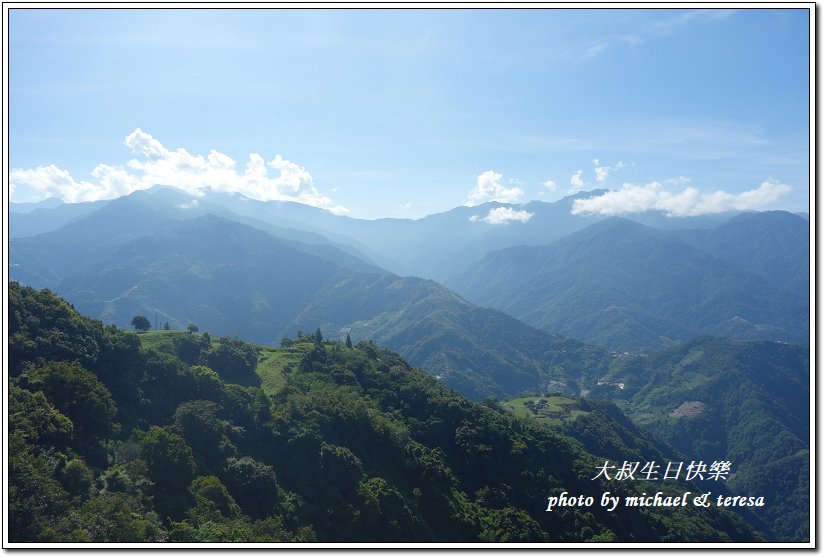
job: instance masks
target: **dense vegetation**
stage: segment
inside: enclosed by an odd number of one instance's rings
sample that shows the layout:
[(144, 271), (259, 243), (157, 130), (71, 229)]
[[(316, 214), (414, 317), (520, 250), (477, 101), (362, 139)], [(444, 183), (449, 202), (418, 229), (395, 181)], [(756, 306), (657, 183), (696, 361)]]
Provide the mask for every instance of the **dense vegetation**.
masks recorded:
[(661, 509), (614, 513), (595, 508), (544, 512), (547, 495), (562, 492), (593, 494), (656, 489), (658, 484), (609, 484), (590, 480), (598, 459), (569, 437), (490, 405), (470, 402), (409, 365), (399, 356), (366, 341), (353, 346), (323, 339), (320, 332), (282, 341), (282, 348), (263, 348), (236, 340), (182, 332), (129, 333), (83, 317), (55, 294), (11, 284), (9, 295), (9, 524), (11, 541), (460, 541), (752, 541), (762, 537), (734, 514), (714, 509)]
[[(15, 240), (12, 249), (12, 278), (21, 277), (26, 284), (47, 286), (67, 299), (84, 314), (128, 328), (135, 314), (170, 323), (171, 329), (182, 330), (191, 322), (216, 335), (235, 336), (265, 345), (300, 329), (311, 330), (318, 326), (336, 337), (347, 330), (354, 341), (371, 339), (402, 354), (411, 363), (440, 376), (445, 384), (478, 401), (488, 396), (504, 397), (546, 388), (551, 381), (561, 381), (585, 360), (595, 362), (604, 352), (532, 328), (503, 313), (473, 305), (433, 281), (364, 269), (367, 263), (353, 264), (353, 258), (331, 246), (301, 246), (247, 225), (210, 215), (177, 222), (166, 215), (164, 204), (151, 204), (164, 190), (116, 199), (93, 215), (54, 232)], [(134, 223), (137, 214), (146, 225)]]
[[(320, 327), (331, 337), (373, 340), (402, 354), (409, 362), (439, 376), (444, 384), (475, 400), (551, 391), (579, 394), (576, 383), (581, 373), (600, 374), (610, 362), (607, 352), (555, 335), (559, 333), (623, 351), (658, 348), (702, 334), (805, 342), (809, 301), (797, 292), (808, 279), (809, 260), (803, 247), (805, 220), (782, 212), (743, 215), (706, 230), (663, 231), (616, 218), (581, 228), (594, 220), (568, 214), (572, 197), (553, 204), (531, 203), (527, 209), (536, 215), (527, 223), (500, 227), (468, 220), (493, 206), (465, 207), (417, 221), (396, 220), (360, 221), (338, 217), (299, 204), (265, 203), (211, 192), (195, 204), (184, 192), (171, 188), (152, 188), (111, 201), (91, 213), (80, 211), (58, 230), (11, 240), (11, 278), (36, 287), (48, 287), (66, 298), (84, 314), (126, 328), (136, 314), (181, 330), (192, 322), (211, 332), (267, 345), (297, 330)], [(378, 260), (396, 255), (415, 267), (440, 265), (451, 274), (459, 271), (459, 246), (466, 248), (461, 257), (481, 258), (481, 250), (524, 244), (491, 254), (455, 283), (473, 300), (518, 317), (472, 304), (442, 285), (415, 277), (394, 275), (373, 266), (365, 251)], [(305, 228), (339, 234), (337, 244)], [(661, 219), (696, 224), (702, 219)], [(42, 213), (70, 210), (64, 205)], [(548, 246), (548, 241), (578, 230)]]
[(778, 539), (795, 541), (809, 539), (810, 451), (810, 428), (809, 353), (801, 347), (779, 343), (708, 338), (697, 338), (687, 343), (644, 357), (627, 358), (617, 362), (612, 371), (611, 381), (626, 380), (624, 407), (634, 421), (686, 454), (704, 460), (725, 459), (733, 462), (736, 474), (728, 482), (730, 489), (740, 494), (765, 496), (771, 503), (756, 512), (771, 525)]
[[(449, 285), (470, 301), (503, 311), (534, 327), (620, 351), (654, 350), (701, 335), (804, 343), (809, 341), (809, 302), (805, 293), (809, 287), (809, 251), (799, 248), (796, 239), (804, 237), (794, 225), (792, 235), (783, 236), (773, 224), (765, 234), (763, 220), (775, 220), (769, 213), (735, 219), (717, 230), (674, 234), (616, 217), (597, 223), (545, 246), (521, 246), (493, 252), (463, 274), (450, 281)], [(777, 220), (806, 226), (802, 218), (787, 213)], [(779, 289), (778, 284), (795, 290)], [(784, 274), (773, 267), (783, 267)], [(770, 241), (757, 241), (768, 236)]]
[(762, 277), (775, 288), (788, 290), (808, 299), (810, 288), (810, 221), (801, 216), (783, 211), (767, 211), (740, 215), (714, 228), (698, 230), (686, 230), (675, 232), (673, 236), (739, 268), (751, 271)]

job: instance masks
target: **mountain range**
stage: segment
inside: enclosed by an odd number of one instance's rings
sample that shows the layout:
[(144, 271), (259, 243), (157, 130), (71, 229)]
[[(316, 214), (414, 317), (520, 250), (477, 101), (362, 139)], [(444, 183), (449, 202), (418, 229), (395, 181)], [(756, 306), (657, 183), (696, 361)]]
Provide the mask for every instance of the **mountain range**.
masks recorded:
[[(144, 199), (169, 216), (180, 219), (209, 214), (214, 214), (267, 230), (279, 236), (311, 235), (311, 243), (332, 243), (346, 251), (357, 250), (357, 255), (399, 275), (412, 275), (441, 282), (472, 265), (490, 251), (518, 245), (544, 245), (606, 218), (598, 215), (572, 215), (571, 208), (576, 200), (604, 194), (606, 190), (579, 192), (552, 203), (534, 201), (524, 204), (489, 202), (474, 206), (464, 206), (415, 220), (394, 218), (363, 220), (332, 214), (324, 210), (289, 201), (259, 201), (242, 195), (208, 190), (200, 196), (193, 196), (169, 187), (157, 186), (145, 192), (135, 192), (129, 196), (148, 194)], [(26, 237), (54, 230), (85, 217), (109, 201), (55, 205), (52, 199), (36, 204), (11, 204), (11, 238)], [(714, 228), (736, 214), (732, 213), (685, 218), (667, 218), (653, 211), (631, 215), (634, 220), (646, 225), (669, 230)], [(524, 215), (526, 220), (490, 220), (489, 215), (501, 210)]]
[(240, 340), (166, 330), (135, 334), (83, 317), (53, 293), (9, 284), (10, 379), (9, 538), (14, 542), (358, 542), (754, 542), (775, 539), (770, 533), (748, 524), (730, 509), (650, 508), (640, 512), (609, 512), (603, 505), (559, 506), (547, 512), (548, 500), (572, 493), (598, 496), (602, 490), (633, 498), (657, 488), (675, 496), (698, 489), (694, 482), (612, 482), (590, 479), (603, 453), (611, 454), (620, 435), (623, 449), (642, 458), (677, 458), (670, 448), (658, 449), (615, 408), (593, 403), (584, 412), (590, 433), (586, 448), (569, 436), (490, 405), (468, 401), (391, 352), (368, 341), (356, 344), (325, 340), (318, 334), (300, 336), (277, 348), (251, 345)]
[(184, 210), (164, 198), (177, 192), (158, 190), (150, 193), (142, 192), (111, 202), (91, 216), (38, 236), (11, 240), (11, 278), (39, 287), (47, 287), (67, 297), (76, 308), (96, 318), (127, 327), (134, 315), (145, 314), (180, 331), (191, 322), (216, 334), (234, 335), (261, 343), (278, 343), (282, 337), (319, 326), (329, 335), (373, 339), (400, 351), (413, 362), (439, 375), (444, 382), (471, 397), (502, 396), (542, 388), (549, 382), (548, 354), (558, 360), (571, 342), (536, 330), (503, 313), (470, 304), (436, 282), (412, 277), (397, 277), (335, 247), (333, 243), (306, 244), (280, 238), (256, 228), (209, 214), (184, 220), (175, 217)]
[[(491, 204), (459, 208), (419, 220), (393, 219), (363, 221), (288, 202), (260, 202), (241, 196), (211, 192), (197, 198), (172, 188), (157, 187), (103, 203), (11, 205), (10, 278), (34, 287), (52, 289), (85, 315), (126, 329), (136, 315), (145, 315), (155, 327), (182, 331), (191, 323), (212, 334), (285, 349), (315, 329), (328, 339), (373, 342), (396, 351), (446, 386), (471, 399), (523, 397), (500, 405), (546, 417), (545, 422), (604, 458), (731, 459), (739, 472), (728, 483), (733, 493), (767, 495), (770, 507), (742, 516), (772, 539), (794, 540), (807, 538), (809, 491), (809, 220), (781, 211), (719, 215), (697, 219), (671, 219), (650, 213), (630, 219), (571, 215), (573, 200), (599, 193), (587, 191), (555, 203)], [(502, 208), (531, 215), (527, 220), (495, 225), (483, 216)]]
[[(110, 201), (86, 216), (76, 215), (60, 229), (10, 240), (11, 278), (33, 286), (51, 288), (89, 315), (126, 327), (134, 315), (144, 314), (180, 330), (192, 322), (217, 334), (234, 335), (261, 343), (276, 343), (283, 336), (320, 327), (330, 335), (373, 339), (397, 351), (470, 397), (508, 396), (549, 386), (576, 394), (579, 388), (556, 378), (571, 342), (593, 362), (607, 362), (605, 350), (563, 338), (570, 337), (617, 351), (655, 349), (702, 334), (805, 343), (809, 304), (802, 294), (806, 221), (788, 213), (742, 214), (709, 229), (710, 218), (698, 222), (698, 229), (662, 230), (618, 218), (586, 220), (570, 214), (571, 197), (554, 204), (532, 203), (535, 216), (527, 223), (538, 235), (519, 225), (491, 226), (469, 220), (487, 207), (464, 207), (416, 221), (359, 221), (293, 203), (253, 201), (239, 196), (214, 193), (197, 199), (175, 189), (158, 187)], [(486, 231), (472, 240), (478, 246), (511, 244), (528, 237), (534, 242), (579, 228), (548, 245), (512, 246), (491, 253), (446, 282), (462, 295), (430, 280), (393, 274), (378, 265), (393, 255), (378, 244), (389, 243), (404, 226), (410, 234), (395, 254), (406, 254), (435, 237), (442, 238), (443, 258), (470, 242), (470, 232)], [(339, 222), (335, 240), (317, 232)], [(67, 205), (30, 212), (57, 211)], [(12, 230), (20, 215), (12, 211)]]
[(781, 212), (738, 215), (715, 229), (703, 230), (664, 231), (615, 217), (597, 223), (545, 246), (519, 246), (491, 252), (470, 268), (448, 280), (447, 284), (471, 301), (507, 312), (535, 327), (618, 350), (642, 350), (657, 348), (705, 334), (738, 338), (807, 342), (809, 325), (808, 224), (798, 216)]

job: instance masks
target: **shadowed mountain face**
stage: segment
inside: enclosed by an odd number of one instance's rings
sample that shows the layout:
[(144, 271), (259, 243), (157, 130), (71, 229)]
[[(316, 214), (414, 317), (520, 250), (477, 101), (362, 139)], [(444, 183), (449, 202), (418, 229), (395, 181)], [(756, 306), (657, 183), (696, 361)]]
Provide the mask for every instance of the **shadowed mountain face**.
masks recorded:
[[(809, 223), (799, 216), (780, 212), (744, 214), (738, 217), (667, 222), (667, 231), (624, 219), (582, 218), (569, 215), (570, 198), (556, 204), (466, 206), (419, 220), (357, 221), (305, 206), (211, 193), (197, 199), (170, 188), (155, 188), (102, 204), (95, 209), (28, 208), (34, 213), (62, 210), (73, 214), (60, 228), (10, 240), (10, 278), (63, 295), (80, 313), (127, 328), (136, 314), (179, 331), (191, 323), (214, 335), (234, 336), (270, 346), (296, 334), (321, 328), (325, 339), (371, 340), (396, 351), (446, 385), (473, 399), (533, 394), (509, 405), (521, 413), (537, 408), (597, 455), (620, 460), (651, 453), (649, 443), (632, 439), (653, 432), (675, 459), (732, 459), (738, 473), (728, 484), (736, 493), (769, 497), (771, 507), (758, 512), (752, 523), (778, 539), (804, 540), (809, 470), (809, 358), (806, 347), (783, 344), (808, 340)], [(349, 386), (364, 370), (310, 359), (319, 354), (306, 345), (307, 362), (289, 360), (292, 371), (300, 365)], [(492, 224), (483, 217), (499, 207), (533, 214), (526, 222)], [(222, 357), (261, 351), (227, 339), (205, 364), (219, 366)], [(388, 262), (392, 270), (411, 268), (439, 277), (454, 274), (448, 284), (462, 294), (431, 280), (394, 274), (381, 267)], [(405, 366), (367, 342), (369, 355), (392, 377)], [(35, 335), (32, 346), (58, 355), (76, 347)], [(557, 393), (615, 401), (617, 408), (569, 399)], [(170, 346), (180, 352), (195, 337), (179, 334)], [(275, 359), (295, 357), (289, 340)], [(412, 394), (392, 393), (405, 409)], [(699, 337), (705, 334), (776, 342)], [(449, 430), (445, 443), (454, 446), (457, 433)], [(603, 438), (620, 430), (621, 443)], [(626, 423), (618, 408), (627, 413), (636, 426)], [(270, 378), (248, 384), (278, 384)], [(567, 410), (546, 413), (558, 403)], [(79, 347), (94, 352), (94, 342)], [(654, 224), (655, 215), (641, 215)]]
[[(361, 220), (332, 214), (324, 210), (292, 202), (274, 201), (262, 202), (241, 195), (209, 191), (200, 196), (192, 196), (174, 188), (157, 186), (125, 197), (130, 205), (139, 203), (142, 207), (135, 215), (140, 216), (142, 211), (150, 211), (178, 220), (212, 213), (268, 231), (278, 236), (314, 244), (330, 244), (359, 258), (401, 275), (412, 275), (441, 281), (465, 269), (483, 257), (488, 251), (518, 245), (544, 245), (605, 218), (604, 217), (571, 215), (574, 200), (600, 194), (605, 190), (582, 192), (552, 203), (536, 201), (518, 205), (491, 202), (473, 207), (462, 207), (416, 220), (394, 219)], [(102, 202), (22, 207), (12, 213), (11, 237), (22, 238), (52, 231), (87, 217), (110, 202)], [(685, 227), (690, 225), (697, 228), (716, 225), (719, 218), (663, 219), (651, 214), (642, 214), (637, 217), (642, 222), (652, 221), (657, 226)], [(490, 219), (497, 211), (509, 211), (527, 217), (523, 220)], [(96, 217), (99, 225), (104, 211)], [(110, 214), (116, 214), (120, 208), (116, 206)]]
[(75, 220), (85, 217), (105, 205), (109, 201), (104, 201), (77, 203), (65, 203), (50, 197), (45, 201), (38, 203), (11, 203), (9, 209), (11, 214), (9, 232), (11, 238), (32, 236), (57, 229)]
[(675, 237), (692, 246), (703, 250), (736, 267), (754, 272), (763, 278), (773, 287), (787, 290), (803, 297), (809, 297), (809, 282), (810, 224), (808, 220), (798, 215), (782, 211), (769, 211), (742, 214), (715, 228), (706, 230), (679, 231)]
[[(362, 220), (332, 214), (324, 210), (293, 202), (277, 201), (261, 202), (242, 195), (206, 190), (202, 195), (193, 196), (171, 187), (158, 186), (120, 198), (143, 205), (142, 209), (160, 213), (166, 217), (180, 220), (210, 214), (245, 223), (282, 237), (312, 244), (329, 244), (358, 258), (400, 275), (411, 275), (442, 281), (461, 273), (491, 251), (519, 245), (545, 245), (606, 218), (602, 216), (572, 215), (571, 210), (575, 200), (603, 194), (606, 190), (576, 193), (553, 203), (534, 201), (524, 204), (485, 203), (474, 207), (463, 206), (416, 220), (391, 218)], [(101, 201), (92, 203), (64, 204), (57, 206), (48, 203), (12, 208), (12, 238), (22, 238), (56, 230), (62, 226), (83, 219), (110, 202)], [(687, 218), (666, 218), (655, 213), (641, 213), (630, 218), (661, 229), (712, 228), (730, 218), (732, 214)], [(518, 219), (506, 219), (506, 215), (519, 215)]]
[[(746, 341), (712, 338), (697, 338), (686, 343), (650, 355), (620, 358), (600, 382), (598, 397), (617, 395), (626, 400), (624, 407), (636, 423), (672, 445), (691, 459), (709, 462), (721, 459), (732, 462), (734, 467), (728, 486), (737, 493), (764, 496), (769, 503), (755, 513), (770, 524), (780, 540), (809, 538), (810, 397), (809, 352), (801, 347), (772, 342)], [(612, 386), (619, 382), (625, 387), (619, 390)]]
[[(632, 497), (659, 487), (653, 482), (626, 482), (622, 486), (590, 477), (603, 455), (619, 449), (642, 458), (676, 458), (669, 447), (663, 452), (613, 406), (580, 402), (585, 446), (565, 435), (529, 421), (515, 419), (492, 403), (476, 404), (447, 389), (396, 354), (368, 342), (350, 345), (307, 334), (276, 348), (252, 345), (235, 339), (171, 331), (153, 331), (136, 335), (81, 316), (57, 295), (10, 284), (9, 403), (9, 538), (14, 542), (460, 542), (765, 541), (765, 535), (728, 509), (650, 508), (640, 512), (610, 512), (602, 506), (546, 510), (548, 494), (617, 492)], [(695, 489), (681, 480), (666, 489)]]
[[(620, 350), (636, 350), (658, 347), (701, 334), (746, 338), (805, 342), (808, 337), (808, 301), (792, 291), (777, 288), (759, 272), (760, 258), (746, 257), (747, 247), (738, 247), (737, 252), (715, 248), (723, 259), (682, 241), (682, 235), (709, 243), (711, 238), (725, 238), (723, 233), (698, 232), (668, 233), (622, 219), (614, 218), (596, 224), (546, 246), (509, 248), (488, 254), (482, 261), (448, 283), (469, 300), (502, 310), (538, 328)], [(804, 257), (796, 249), (783, 255), (792, 269), (803, 268)], [(800, 282), (797, 272), (788, 279), (773, 278), (792, 284)], [(772, 249), (763, 251), (776, 252), (783, 243), (777, 240)], [(736, 266), (731, 261), (751, 261), (749, 265)]]
[[(355, 338), (376, 338), (446, 379), (474, 396), (539, 389), (553, 379), (544, 357), (546, 339), (528, 328), (519, 334), (523, 324), (495, 312), (487, 313), (433, 282), (391, 275), (372, 262), (385, 259), (394, 238), (400, 238), (394, 254), (408, 261), (426, 252), (430, 264), (454, 271), (480, 253), (481, 247), (521, 241), (536, 243), (587, 222), (568, 213), (573, 197), (553, 204), (532, 203), (521, 209), (535, 215), (525, 223), (494, 225), (471, 219), (502, 205), (463, 207), (418, 221), (391, 220), (357, 221), (293, 203), (259, 202), (240, 196), (212, 193), (196, 199), (172, 188), (155, 188), (106, 203), (103, 207), (52, 232), (11, 240), (11, 277), (33, 286), (53, 288), (94, 316), (126, 327), (135, 313), (149, 313), (180, 328), (192, 321), (223, 334), (234, 334), (260, 342), (272, 342), (299, 328), (349, 332)], [(806, 261), (800, 248), (804, 221), (796, 215), (764, 213), (737, 217), (716, 228), (667, 232), (622, 219), (605, 219), (547, 245), (511, 247), (492, 253), (448, 283), (471, 301), (503, 311), (538, 329), (622, 350), (654, 349), (698, 334), (805, 342), (808, 301), (793, 291), (801, 288)], [(334, 226), (340, 239), (360, 238), (356, 247), (332, 241), (315, 231)], [(498, 337), (505, 339), (492, 354), (488, 349)], [(463, 261), (454, 254), (471, 243)], [(463, 337), (459, 354), (449, 342)], [(790, 222), (792, 234), (781, 237)]]
[[(388, 273), (335, 248), (331, 243), (309, 245), (279, 238), (249, 226), (210, 215), (182, 221), (140, 197), (110, 203), (98, 214), (53, 233), (13, 241), (12, 277), (21, 280), (37, 275), (36, 285), (54, 289), (87, 315), (128, 328), (134, 315), (147, 315), (153, 323), (167, 323), (179, 330), (192, 323), (215, 334), (236, 336), (262, 343), (278, 343), (282, 337), (318, 327), (331, 337), (350, 335), (355, 341), (369, 337), (406, 355), (411, 362), (437, 374), (444, 383), (473, 398), (510, 395), (544, 388), (563, 365), (562, 352), (570, 342), (542, 333), (498, 311), (476, 307), (435, 282), (413, 277), (402, 278)], [(559, 360), (552, 372), (546, 358)]]
[[(123, 242), (166, 231), (189, 219), (207, 215), (215, 215), (250, 225), (278, 236), (300, 250), (322, 254), (326, 258), (363, 270), (382, 272), (368, 257), (352, 246), (338, 244), (319, 234), (282, 226), (234, 213), (222, 205), (186, 194), (177, 189), (166, 187), (156, 187), (146, 191), (139, 191), (111, 201), (92, 204), (63, 204), (50, 211), (58, 211), (71, 206), (73, 215), (69, 222), (56, 229), (26, 237), (16, 238), (10, 243), (12, 261), (25, 264), (15, 270), (20, 280), (34, 286), (52, 286), (61, 279), (84, 271), (101, 258), (111, 254)], [(11, 218), (13, 230), (21, 218), (32, 216), (12, 213)], [(38, 208), (32, 215), (46, 211)]]

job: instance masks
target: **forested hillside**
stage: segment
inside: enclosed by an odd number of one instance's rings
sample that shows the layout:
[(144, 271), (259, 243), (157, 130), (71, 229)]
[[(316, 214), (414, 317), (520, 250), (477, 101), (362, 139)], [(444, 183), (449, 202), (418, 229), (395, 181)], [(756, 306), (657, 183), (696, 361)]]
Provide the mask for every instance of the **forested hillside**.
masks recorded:
[(636, 422), (684, 453), (698, 455), (705, 460), (721, 458), (734, 462), (737, 472), (727, 485), (737, 494), (763, 494), (771, 503), (756, 512), (769, 523), (780, 540), (807, 540), (810, 535), (810, 400), (809, 353), (800, 347), (778, 343), (709, 338), (698, 338), (687, 343), (644, 357), (626, 358), (614, 367), (613, 378), (626, 378), (627, 411)]
[(281, 337), (320, 326), (330, 337), (343, 338), (346, 330), (354, 340), (371, 339), (402, 354), (413, 364), (440, 376), (445, 384), (474, 399), (510, 396), (546, 387), (551, 381), (561, 381), (585, 360), (596, 368), (605, 351), (539, 331), (501, 312), (473, 305), (440, 284), (415, 277), (400, 277), (374, 267), (328, 244), (306, 244), (280, 238), (251, 226), (211, 215), (181, 220), (169, 218), (169, 203), (162, 202), (164, 197), (179, 198), (180, 194), (161, 189), (150, 193), (142, 192), (113, 201), (93, 216), (57, 231), (13, 242), (11, 276), (33, 286), (51, 286), (85, 314), (126, 328), (135, 314), (155, 316), (179, 331), (192, 322), (217, 335), (231, 335), (262, 344), (278, 343)]
[[(809, 305), (807, 296), (797, 290), (809, 288), (808, 253), (778, 233), (773, 225), (765, 234), (763, 221), (775, 219), (760, 216), (747, 218), (739, 217), (722, 229), (676, 233), (655, 229), (617, 217), (602, 221), (545, 246), (520, 246), (492, 252), (477, 264), (449, 282), (449, 286), (472, 302), (504, 311), (534, 327), (620, 351), (654, 350), (701, 335), (804, 343), (808, 341)], [(792, 238), (804, 237), (795, 226)], [(792, 286), (796, 291), (779, 288), (777, 284)], [(799, 217), (789, 215), (791, 221), (802, 221)], [(686, 239), (713, 252), (691, 245)], [(757, 240), (768, 235), (771, 242)]]
[(368, 342), (354, 344), (323, 340), (321, 331), (284, 341), (279, 349), (256, 346), (238, 340), (184, 332), (129, 333), (83, 317), (56, 295), (11, 283), (9, 297), (9, 443), (9, 521), (11, 541), (109, 542), (118, 541), (339, 541), (748, 541), (764, 539), (738, 516), (718, 509), (660, 508), (611, 513), (597, 507), (545, 512), (548, 494), (677, 490), (685, 486), (592, 480), (602, 449), (513, 416), (505, 410), (469, 401), (440, 385), (434, 378), (409, 366), (401, 357)]

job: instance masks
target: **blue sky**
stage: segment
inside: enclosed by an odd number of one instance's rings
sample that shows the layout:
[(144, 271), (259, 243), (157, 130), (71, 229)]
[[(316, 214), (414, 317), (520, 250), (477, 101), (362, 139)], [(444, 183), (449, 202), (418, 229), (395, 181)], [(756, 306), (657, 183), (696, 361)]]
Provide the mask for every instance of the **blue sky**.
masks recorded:
[(603, 212), (652, 209), (674, 214), (694, 214), (732, 208), (809, 210), (809, 22), (807, 10), (312, 10), (81, 10), (11, 9), (9, 16), (9, 124), (12, 201), (32, 201), (52, 195), (71, 201), (114, 197), (161, 181), (195, 192), (205, 185), (265, 199), (294, 199), (360, 218), (420, 216), (493, 199), (510, 202), (553, 201), (580, 189), (609, 188), (617, 192), (584, 209)]

